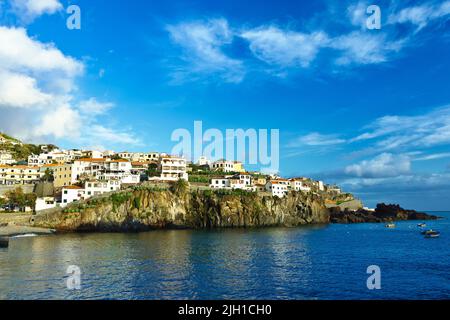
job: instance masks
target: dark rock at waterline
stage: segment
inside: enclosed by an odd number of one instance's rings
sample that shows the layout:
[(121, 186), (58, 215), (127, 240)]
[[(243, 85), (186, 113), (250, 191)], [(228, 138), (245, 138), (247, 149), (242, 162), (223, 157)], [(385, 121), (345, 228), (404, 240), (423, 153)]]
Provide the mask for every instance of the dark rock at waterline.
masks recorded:
[(0, 237), (0, 248), (8, 248), (9, 244), (9, 239), (5, 237)]
[(386, 222), (408, 220), (437, 220), (439, 217), (420, 212), (413, 210), (402, 209), (399, 205), (393, 204), (386, 204), (382, 203), (377, 205), (375, 211), (360, 209), (356, 211), (342, 210), (339, 207), (330, 209), (330, 222), (335, 223), (352, 223), (375, 222), (381, 223), (382, 222)]

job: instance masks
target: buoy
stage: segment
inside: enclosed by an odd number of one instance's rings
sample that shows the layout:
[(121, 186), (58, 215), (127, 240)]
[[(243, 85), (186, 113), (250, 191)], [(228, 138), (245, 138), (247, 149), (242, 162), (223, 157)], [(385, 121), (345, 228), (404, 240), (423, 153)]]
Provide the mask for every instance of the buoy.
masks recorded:
[(8, 248), (9, 244), (9, 239), (4, 237), (1, 237), (0, 240), (0, 248)]

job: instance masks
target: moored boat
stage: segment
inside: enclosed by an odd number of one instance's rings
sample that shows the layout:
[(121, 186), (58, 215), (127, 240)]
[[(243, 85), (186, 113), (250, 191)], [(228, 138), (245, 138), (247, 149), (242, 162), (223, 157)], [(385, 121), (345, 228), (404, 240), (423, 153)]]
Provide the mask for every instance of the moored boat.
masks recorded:
[(384, 226), (387, 228), (394, 228), (397, 226), (393, 223), (389, 223)]
[(421, 228), (426, 227), (426, 224), (424, 223), (419, 223), (417, 226)]
[(425, 238), (436, 238), (440, 236), (440, 232), (438, 231), (430, 230), (428, 230), (422, 233), (423, 234), (425, 235)]

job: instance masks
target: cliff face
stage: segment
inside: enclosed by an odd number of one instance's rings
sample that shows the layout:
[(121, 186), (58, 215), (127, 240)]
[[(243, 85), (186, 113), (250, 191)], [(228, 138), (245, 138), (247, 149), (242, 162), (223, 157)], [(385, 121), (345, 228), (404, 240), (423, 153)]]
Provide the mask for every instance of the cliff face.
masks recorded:
[(37, 215), (34, 220), (34, 226), (53, 228), (62, 231), (136, 231), (160, 228), (196, 228), (239, 227), (292, 226), (317, 223), (328, 223), (330, 218), (328, 211), (324, 205), (323, 200), (313, 195), (305, 195), (301, 193), (293, 193), (281, 199), (253, 194), (225, 194), (198, 191), (188, 192), (172, 192), (167, 190), (159, 191), (140, 189), (124, 192), (97, 199), (92, 199), (83, 203), (71, 205), (64, 210), (58, 209)]
[(376, 223), (409, 220), (435, 220), (439, 218), (437, 216), (431, 215), (413, 210), (402, 209), (399, 205), (391, 204), (387, 205), (383, 203), (377, 205), (375, 211), (370, 211), (362, 209), (356, 210), (357, 211), (342, 210), (338, 207), (330, 209), (330, 221), (333, 223), (358, 223), (371, 222)]

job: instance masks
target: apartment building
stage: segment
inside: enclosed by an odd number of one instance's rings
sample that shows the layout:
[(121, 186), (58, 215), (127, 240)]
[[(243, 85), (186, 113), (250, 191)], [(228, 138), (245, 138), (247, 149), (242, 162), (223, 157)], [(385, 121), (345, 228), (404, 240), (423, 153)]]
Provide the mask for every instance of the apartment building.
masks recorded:
[(40, 169), (41, 174), (44, 175), (47, 169), (51, 171), (53, 175), (54, 179), (53, 184), (55, 188), (59, 188), (72, 185), (74, 181), (72, 174), (72, 171), (73, 165), (68, 163), (66, 164), (51, 164), (43, 165)]
[(100, 195), (106, 193), (120, 190), (121, 186), (121, 184), (120, 180), (114, 180), (102, 181), (94, 180), (92, 181), (87, 181), (85, 184), (84, 193), (85, 199), (89, 198), (93, 196)]
[(35, 167), (23, 166), (16, 166), (0, 165), (0, 184), (6, 185), (25, 184), (32, 184), (36, 183), (40, 181), (41, 174), (39, 168)]
[(187, 181), (188, 179), (186, 160), (184, 158), (175, 156), (164, 156), (160, 158), (159, 168), (160, 166), (161, 175), (160, 180), (171, 181), (176, 181), (182, 179)]

